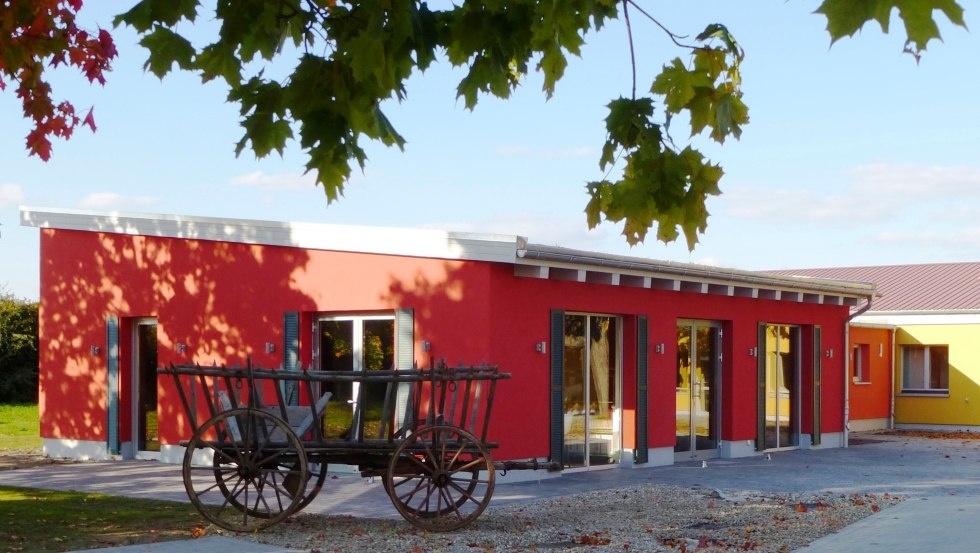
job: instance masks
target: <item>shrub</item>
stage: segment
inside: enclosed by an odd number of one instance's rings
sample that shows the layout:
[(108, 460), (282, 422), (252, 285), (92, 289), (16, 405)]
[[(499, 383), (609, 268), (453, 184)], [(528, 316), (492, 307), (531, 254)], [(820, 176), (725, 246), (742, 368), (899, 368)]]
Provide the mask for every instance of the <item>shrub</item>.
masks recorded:
[(37, 402), (38, 384), (38, 303), (14, 298), (12, 295), (0, 293), (0, 402)]

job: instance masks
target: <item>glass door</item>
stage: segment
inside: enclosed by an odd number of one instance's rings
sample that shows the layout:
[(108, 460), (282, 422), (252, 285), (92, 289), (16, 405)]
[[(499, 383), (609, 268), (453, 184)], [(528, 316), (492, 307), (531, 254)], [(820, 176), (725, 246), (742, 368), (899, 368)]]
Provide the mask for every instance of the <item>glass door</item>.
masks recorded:
[(765, 359), (766, 364), (765, 385), (766, 394), (765, 417), (765, 449), (775, 449), (799, 446), (799, 430), (800, 336), (799, 327), (783, 325), (767, 325), (766, 332)]
[[(365, 371), (391, 369), (394, 363), (394, 317), (366, 317), (323, 318), (317, 322), (317, 359), (319, 369), (325, 371)], [(362, 437), (376, 437), (379, 431), (386, 389), (385, 384), (372, 384), (353, 382), (326, 382), (321, 392), (330, 392), (332, 396), (327, 405), (324, 421), (324, 436), (330, 438), (356, 439)]]
[(133, 412), (135, 442), (136, 452), (160, 452), (158, 432), (157, 383), (157, 325), (155, 319), (140, 319), (135, 322), (133, 339), (134, 347), (133, 365), (134, 369), (134, 400)]
[(678, 459), (697, 457), (702, 458), (718, 456), (718, 418), (720, 398), (720, 351), (721, 329), (712, 323), (681, 321), (677, 327), (677, 361), (675, 399), (675, 454)]
[(564, 427), (563, 455), (565, 468), (601, 466), (619, 462), (621, 446), (620, 401), (619, 394), (620, 370), (619, 357), (620, 343), (619, 318), (607, 316), (565, 314), (563, 385)]

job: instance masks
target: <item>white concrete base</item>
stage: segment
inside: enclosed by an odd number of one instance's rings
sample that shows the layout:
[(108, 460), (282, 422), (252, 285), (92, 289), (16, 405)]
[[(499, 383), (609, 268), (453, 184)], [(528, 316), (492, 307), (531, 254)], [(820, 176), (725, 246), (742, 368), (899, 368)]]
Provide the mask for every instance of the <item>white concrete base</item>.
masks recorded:
[(885, 418), (849, 420), (848, 425), (849, 430), (855, 432), (859, 432), (888, 429), (889, 420), (886, 416)]
[[(186, 449), (184, 446), (175, 445), (161, 444), (160, 449), (159, 461), (170, 464), (182, 464)], [(211, 461), (210, 456), (206, 460), (209, 464)], [(205, 461), (203, 455), (199, 461)]]
[(752, 440), (721, 440), (720, 445), (720, 458), (735, 458), (755, 456), (761, 454), (755, 448), (755, 442)]
[(114, 456), (109, 453), (107, 445), (104, 441), (97, 441), (49, 438), (43, 438), (42, 442), (43, 454), (48, 457), (58, 459), (68, 459), (84, 461), (101, 461), (122, 459), (121, 455)]
[(914, 424), (896, 423), (894, 428), (901, 430), (927, 430), (952, 432), (956, 431), (961, 432), (980, 432), (980, 426), (962, 425), (923, 424)]
[(806, 441), (805, 449), (820, 449), (839, 448), (844, 447), (844, 434), (840, 432), (836, 432), (832, 433), (821, 433), (821, 442), (818, 446), (811, 443), (811, 436), (808, 434), (801, 437)]

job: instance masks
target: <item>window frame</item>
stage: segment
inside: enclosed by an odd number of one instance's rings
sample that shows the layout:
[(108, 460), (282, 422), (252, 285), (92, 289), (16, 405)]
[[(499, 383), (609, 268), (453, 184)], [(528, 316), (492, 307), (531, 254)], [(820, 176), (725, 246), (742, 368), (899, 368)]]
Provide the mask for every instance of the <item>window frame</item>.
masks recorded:
[(870, 344), (862, 343), (854, 343), (852, 350), (852, 381), (856, 384), (872, 384), (870, 365), (871, 358), (870, 351)]
[[(949, 344), (903, 344), (900, 351), (901, 355), (901, 374), (902, 378), (901, 387), (901, 395), (941, 396), (948, 397), (949, 393)], [(922, 350), (921, 383), (921, 387), (909, 387), (909, 369), (909, 353), (913, 350)], [(934, 372), (945, 370), (945, 388), (932, 387)], [(932, 353), (944, 350), (944, 367), (934, 367), (934, 360), (940, 358)], [(940, 382), (944, 379), (940, 373), (939, 377)]]

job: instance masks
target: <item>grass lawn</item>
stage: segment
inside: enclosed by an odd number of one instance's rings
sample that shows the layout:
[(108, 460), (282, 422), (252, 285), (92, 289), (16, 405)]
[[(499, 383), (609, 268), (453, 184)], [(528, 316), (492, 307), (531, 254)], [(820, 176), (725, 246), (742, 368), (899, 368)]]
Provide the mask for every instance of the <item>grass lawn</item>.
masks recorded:
[[(30, 551), (37, 552), (80, 550), (131, 544), (142, 544), (201, 536), (208, 524), (189, 503), (144, 500), (89, 493), (0, 486), (0, 552)], [(37, 405), (0, 404), (0, 462), (0, 467), (15, 471), (29, 458), (36, 457), (23, 453), (41, 448)]]
[(131, 544), (142, 544), (179, 539), (186, 539), (202, 535), (206, 522), (190, 504), (162, 501), (141, 500), (70, 491), (58, 491), (0, 486), (0, 543), (7, 543), (5, 551), (25, 551), (48, 552), (99, 548)]
[(40, 436), (38, 406), (34, 404), (0, 404), (0, 445), (0, 454), (5, 450), (19, 450), (40, 449), (42, 444)]

